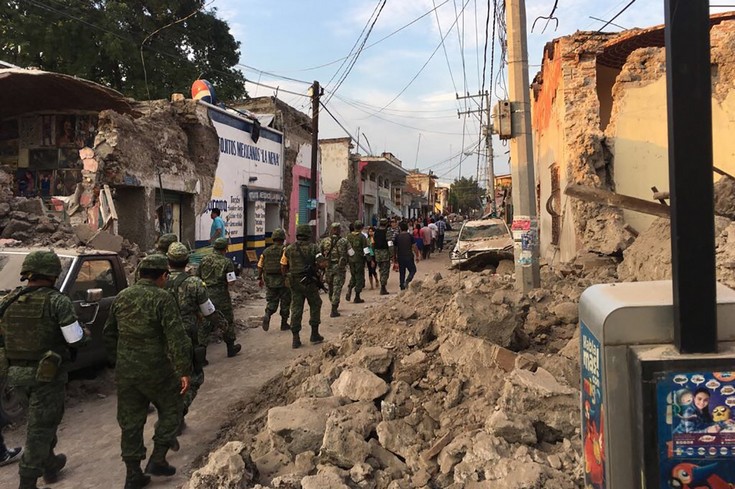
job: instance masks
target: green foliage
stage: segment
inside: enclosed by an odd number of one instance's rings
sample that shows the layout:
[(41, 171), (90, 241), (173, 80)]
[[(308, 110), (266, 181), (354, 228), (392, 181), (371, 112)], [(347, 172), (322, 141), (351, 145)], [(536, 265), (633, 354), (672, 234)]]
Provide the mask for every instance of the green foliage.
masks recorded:
[(455, 211), (461, 211), (463, 213), (467, 213), (472, 210), (482, 209), (482, 198), (485, 194), (485, 190), (479, 186), (479, 183), (472, 177), (469, 178), (463, 177), (455, 180), (450, 186), (449, 199), (450, 204)]
[[(204, 6), (204, 0), (4, 0), (0, 8), (0, 59), (14, 64), (73, 75), (109, 86), (130, 97), (143, 100), (150, 98), (168, 98), (173, 91), (189, 94), (191, 83), (198, 78), (204, 78), (212, 83), (220, 100), (241, 99), (245, 94), (243, 73), (233, 67), (239, 62), (239, 44), (229, 32), (228, 23), (216, 17), (216, 9), (202, 10), (181, 22), (156, 31), (191, 14)], [(140, 48), (144, 42), (143, 52), (147, 74), (147, 90)]]

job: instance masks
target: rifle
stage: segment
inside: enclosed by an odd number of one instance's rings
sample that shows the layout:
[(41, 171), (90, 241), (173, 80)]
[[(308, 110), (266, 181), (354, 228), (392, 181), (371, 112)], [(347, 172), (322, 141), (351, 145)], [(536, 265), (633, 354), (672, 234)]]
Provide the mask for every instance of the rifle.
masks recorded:
[(302, 258), (307, 264), (304, 270), (304, 276), (300, 279), (300, 283), (305, 286), (312, 283), (316, 284), (318, 288), (326, 293), (329, 293), (322, 279), (322, 272), (316, 267), (314, 262), (308, 260), (298, 244), (295, 245), (297, 251), (301, 256)]

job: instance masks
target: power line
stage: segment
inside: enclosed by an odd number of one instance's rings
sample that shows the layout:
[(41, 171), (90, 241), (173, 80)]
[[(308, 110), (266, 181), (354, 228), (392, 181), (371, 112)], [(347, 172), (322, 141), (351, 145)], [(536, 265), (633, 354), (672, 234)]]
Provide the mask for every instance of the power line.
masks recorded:
[(621, 15), (631, 6), (636, 2), (636, 0), (632, 0), (614, 16), (601, 27), (601, 28), (596, 32), (601, 33), (603, 29), (604, 29), (613, 22)]
[[(450, 77), (455, 93), (459, 92), (458, 91), (454, 78), (445, 44), (443, 43), (441, 44), (449, 73)], [(435, 17), (439, 33), (441, 38), (443, 38), (443, 35), (440, 21), (438, 11), (434, 10)], [(436, 5), (435, 0), (432, 0), (432, 3), (436, 10)]]
[(332, 113), (326, 105), (320, 101), (319, 103), (322, 107), (347, 135), (354, 141), (355, 141), (359, 148), (362, 148), (367, 155), (371, 153), (363, 146), (359, 142), (344, 126)]

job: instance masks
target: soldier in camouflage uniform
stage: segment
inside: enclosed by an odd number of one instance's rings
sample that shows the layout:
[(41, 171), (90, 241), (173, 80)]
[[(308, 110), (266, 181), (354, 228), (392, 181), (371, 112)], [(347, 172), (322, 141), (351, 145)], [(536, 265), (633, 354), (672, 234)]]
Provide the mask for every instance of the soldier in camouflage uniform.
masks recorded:
[(7, 379), (9, 384), (28, 397), (28, 418), (25, 450), (19, 463), (20, 489), (36, 489), (37, 477), (42, 476), (47, 483), (55, 482), (66, 463), (66, 457), (62, 454), (55, 455), (54, 450), (57, 440), (57, 429), (63, 417), (65, 388), (68, 378), (68, 365), (71, 359), (70, 349), (82, 345), (88, 336), (78, 322), (71, 300), (53, 287), (62, 270), (60, 258), (52, 251), (34, 251), (27, 255), (21, 267), (21, 281), (28, 281), (27, 286), (17, 288), (0, 301), (0, 342), (7, 364)]
[(350, 232), (346, 238), (352, 251), (348, 259), (350, 267), (351, 278), (348, 287), (348, 291), (346, 295), (346, 300), (349, 301), (351, 297), (353, 288), (355, 293), (354, 303), (362, 303), (365, 301), (359, 296), (365, 285), (365, 274), (366, 254), (364, 250), (370, 246), (367, 239), (362, 233), (363, 223), (359, 221), (355, 221), (354, 226), (354, 231)]
[[(198, 275), (202, 280), (207, 288), (209, 297), (217, 310), (224, 315), (226, 328), (222, 331), (223, 339), (227, 347), (227, 357), (234, 357), (241, 349), (241, 345), (235, 343), (234, 317), (232, 304), (228, 288), (228, 284), (236, 280), (235, 267), (232, 261), (226, 258), (226, 254), (228, 245), (227, 238), (217, 238), (213, 244), (214, 252), (204, 257), (201, 262), (198, 269)], [(211, 321), (205, 320), (199, 334), (199, 344), (205, 347), (209, 344), (210, 336), (214, 325)]]
[[(169, 246), (173, 243), (178, 241), (176, 234), (170, 233), (165, 233), (160, 236), (157, 240), (155, 245), (155, 249), (147, 253), (146, 256), (150, 256), (156, 254), (165, 257)], [(135, 270), (134, 279), (134, 284), (139, 279), (139, 275), (140, 263), (139, 263)]]
[(347, 240), (340, 236), (341, 228), (341, 224), (337, 222), (332, 224), (330, 237), (324, 238), (321, 242), (321, 250), (322, 254), (328, 261), (328, 267), (326, 273), (326, 279), (329, 289), (329, 293), (331, 305), (331, 310), (330, 317), (340, 317), (338, 310), (342, 290), (346, 276), (346, 269), (348, 261), (348, 252), (350, 246)]
[(312, 236), (311, 227), (306, 224), (297, 225), (297, 241), (285, 248), (281, 259), (282, 273), (287, 276), (292, 295), (291, 314), (292, 348), (299, 348), (301, 344), (299, 333), (301, 329), (301, 322), (305, 300), (309, 302), (310, 314), (309, 323), (311, 327), (310, 342), (314, 344), (321, 343), (324, 339), (319, 333), (320, 313), (322, 301), (319, 295), (319, 283), (307, 274), (308, 267), (323, 269), (327, 264), (320, 251), (318, 245), (309, 242)]
[(121, 450), (126, 469), (125, 489), (139, 489), (150, 483), (150, 476), (142, 473), (140, 465), (146, 454), (143, 436), (149, 404), (153, 403), (158, 413), (158, 421), (155, 426), (153, 451), (144, 472), (151, 475), (172, 476), (177, 470), (165, 460), (169, 448), (178, 449), (176, 436), (183, 412), (182, 396), (188, 389), (191, 370), (192, 347), (183, 325), (176, 303), (171, 294), (163, 290), (168, 276), (168, 261), (163, 255), (155, 254), (141, 260), (140, 281), (118, 294), (104, 328), (105, 344), (110, 362), (116, 366), (117, 400), (117, 417), (121, 430)]
[(291, 291), (286, 285), (286, 280), (281, 271), (280, 261), (283, 254), (285, 237), (285, 231), (281, 228), (273, 230), (272, 237), (274, 244), (265, 249), (258, 260), (258, 277), (260, 287), (266, 286), (266, 308), (262, 324), (263, 331), (268, 331), (271, 317), (278, 309), (280, 303), (281, 320), (280, 331), (287, 331), (291, 329), (288, 323), (291, 301)]
[(380, 295), (385, 295), (389, 294), (386, 287), (390, 273), (391, 259), (394, 253), (393, 244), (394, 235), (392, 230), (389, 226), (389, 221), (386, 217), (379, 220), (379, 227), (375, 229), (373, 238), (374, 242), (374, 252), (378, 267), (380, 283)]
[(194, 353), (190, 388), (184, 397), (184, 416), (188, 413), (188, 409), (193, 402), (204, 380), (204, 373), (203, 368), (207, 363), (205, 357), (206, 347), (198, 343), (199, 333), (204, 318), (215, 323), (215, 327), (226, 329), (224, 316), (217, 310), (209, 298), (207, 289), (200, 278), (188, 274), (185, 269), (188, 263), (190, 253), (185, 244), (176, 242), (170, 246), (167, 255), (170, 274), (165, 286), (167, 290), (173, 294), (179, 310), (184, 327), (192, 342)]

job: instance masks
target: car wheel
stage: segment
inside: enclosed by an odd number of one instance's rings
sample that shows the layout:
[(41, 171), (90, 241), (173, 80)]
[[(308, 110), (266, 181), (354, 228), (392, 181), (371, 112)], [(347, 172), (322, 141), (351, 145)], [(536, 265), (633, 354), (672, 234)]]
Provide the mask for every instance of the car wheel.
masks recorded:
[(9, 423), (14, 423), (18, 421), (25, 415), (27, 408), (27, 397), (17, 389), (9, 385), (4, 378), (0, 380), (0, 418)]

